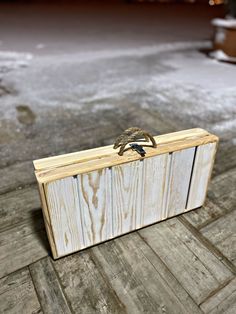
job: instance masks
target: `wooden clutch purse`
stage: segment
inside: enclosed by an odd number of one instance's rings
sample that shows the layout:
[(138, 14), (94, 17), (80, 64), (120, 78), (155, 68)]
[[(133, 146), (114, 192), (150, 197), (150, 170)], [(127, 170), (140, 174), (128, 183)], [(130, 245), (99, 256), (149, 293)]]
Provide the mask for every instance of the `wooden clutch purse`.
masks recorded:
[[(203, 205), (206, 195), (208, 183), (212, 170), (218, 141), (217, 137), (202, 129), (197, 128), (153, 137), (146, 132), (137, 128), (132, 128), (124, 132), (116, 141), (114, 147), (120, 149), (118, 154), (111, 146), (101, 147), (84, 151), (36, 160), (34, 162), (35, 172), (38, 183), (46, 228), (53, 255), (55, 259), (137, 229), (185, 212)], [(131, 141), (130, 147), (127, 151), (127, 146)], [(151, 146), (146, 142), (150, 140)]]

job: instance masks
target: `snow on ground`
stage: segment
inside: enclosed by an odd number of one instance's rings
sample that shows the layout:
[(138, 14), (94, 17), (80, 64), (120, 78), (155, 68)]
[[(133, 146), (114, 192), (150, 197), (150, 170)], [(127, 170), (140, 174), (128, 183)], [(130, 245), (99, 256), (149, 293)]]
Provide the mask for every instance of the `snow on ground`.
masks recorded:
[[(217, 62), (200, 51), (211, 48), (210, 41), (198, 41), (205, 33), (209, 34), (210, 25), (207, 13), (199, 9), (194, 16), (190, 14), (178, 16), (164, 8), (165, 15), (148, 7), (136, 7), (122, 6), (117, 16), (109, 15), (113, 10), (105, 8), (101, 16), (90, 15), (86, 20), (84, 16), (85, 9), (69, 15), (58, 14), (53, 21), (49, 19), (50, 14), (45, 15), (45, 25), (39, 25), (38, 32), (28, 27), (32, 21), (39, 18), (34, 14), (27, 18), (22, 15), (22, 25), (12, 17), (12, 23), (7, 32), (1, 27), (0, 34), (1, 46), (0, 61), (0, 167), (22, 161), (64, 152), (68, 152), (110, 143), (124, 128), (134, 125), (146, 128), (156, 134), (194, 127), (203, 127), (219, 135), (225, 146), (235, 145), (236, 93), (235, 85), (236, 73), (234, 65)], [(69, 22), (71, 16), (71, 22), (63, 32), (59, 29), (52, 28), (61, 20)], [(14, 43), (16, 25), (20, 27), (18, 33), (25, 36)], [(70, 25), (81, 24), (81, 30), (76, 33), (74, 28), (70, 37)], [(88, 25), (86, 41), (82, 35)], [(92, 20), (101, 22), (99, 24), (89, 24)], [(185, 6), (183, 12), (192, 12)], [(111, 29), (106, 28), (112, 20)], [(145, 24), (139, 23), (141, 16)], [(51, 45), (53, 40), (57, 41), (56, 45)], [(124, 24), (121, 23), (121, 12)], [(182, 20), (183, 26), (177, 23)], [(149, 18), (149, 11), (153, 11)], [(168, 24), (171, 20), (175, 24)], [(33, 43), (36, 48), (32, 49)]]
[[(100, 117), (107, 111), (125, 114), (129, 109), (129, 105), (159, 115), (163, 121), (174, 121), (173, 128), (204, 127), (224, 138), (224, 134), (235, 131), (236, 97), (236, 91), (235, 87), (236, 73), (235, 68), (231, 65), (216, 62), (199, 51), (199, 49), (209, 47), (209, 42), (190, 42), (186, 43), (176, 43), (147, 47), (142, 47), (141, 51), (130, 49), (119, 51), (105, 51), (87, 55), (74, 54), (51, 56), (38, 56), (30, 60), (27, 67), (14, 67), (7, 73), (2, 73), (2, 80), (1, 85), (13, 91), (5, 94), (1, 99), (0, 113), (1, 119), (15, 124), (16, 130), (22, 131), (22, 124), (17, 117), (18, 113), (16, 106), (27, 105), (37, 118), (34, 122), (34, 128), (43, 134), (48, 132), (43, 127), (45, 123), (45, 116), (49, 120), (59, 120), (68, 115), (68, 122), (71, 116), (68, 112), (72, 112), (76, 115), (90, 114)], [(2, 123), (2, 130), (6, 131), (6, 123)], [(19, 54), (19, 63), (23, 55)], [(217, 121), (220, 114), (221, 122)], [(107, 123), (106, 119), (100, 123)], [(140, 122), (145, 125), (145, 120)]]
[(28, 66), (30, 61), (32, 58), (33, 57), (31, 53), (21, 53), (9, 51), (0, 51), (0, 73), (4, 73), (9, 71), (20, 67), (24, 67)]

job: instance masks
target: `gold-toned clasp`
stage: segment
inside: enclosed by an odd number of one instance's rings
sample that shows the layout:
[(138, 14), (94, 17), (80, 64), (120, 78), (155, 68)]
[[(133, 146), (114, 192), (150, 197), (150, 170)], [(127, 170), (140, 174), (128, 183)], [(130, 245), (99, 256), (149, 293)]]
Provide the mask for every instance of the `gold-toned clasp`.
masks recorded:
[[(151, 134), (144, 130), (136, 127), (131, 127), (124, 131), (115, 141), (113, 148), (116, 149), (120, 147), (118, 154), (121, 156), (123, 155), (124, 151), (129, 150), (127, 149), (131, 148), (136, 151), (142, 156), (146, 153), (143, 149), (141, 145), (135, 144), (133, 143), (136, 142), (147, 142), (151, 141), (152, 145), (152, 147), (156, 148), (157, 146), (156, 142), (154, 138)], [(129, 148), (125, 148), (127, 144), (132, 143)]]

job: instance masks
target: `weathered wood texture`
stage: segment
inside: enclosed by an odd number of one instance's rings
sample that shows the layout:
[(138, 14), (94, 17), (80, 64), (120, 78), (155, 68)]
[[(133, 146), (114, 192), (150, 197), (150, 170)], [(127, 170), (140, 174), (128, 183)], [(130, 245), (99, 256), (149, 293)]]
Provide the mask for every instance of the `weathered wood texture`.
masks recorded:
[(215, 166), (214, 169), (213, 175), (219, 175), (236, 169), (236, 157), (235, 159), (236, 151), (236, 146), (234, 143), (232, 146), (232, 140), (235, 136), (235, 129), (230, 135), (227, 140), (226, 142), (220, 142), (219, 145), (219, 150), (218, 148), (219, 153), (217, 153)]
[(180, 222), (178, 218), (174, 218), (165, 222), (140, 230), (139, 232), (143, 238), (162, 260), (176, 278), (197, 304), (201, 304), (212, 292), (233, 278), (233, 273), (202, 243)]
[(36, 216), (40, 213), (41, 215), (41, 211), (40, 200), (38, 190), (36, 185), (31, 185), (33, 186), (23, 188), (23, 189), (14, 190), (10, 192), (0, 195), (0, 230), (3, 230), (17, 224), (22, 223), (26, 219), (31, 219)]
[(47, 258), (42, 259), (35, 263), (30, 265), (30, 271), (34, 284), (35, 288), (40, 299), (40, 302), (43, 312), (48, 314), (52, 314), (56, 313), (61, 314), (71, 314), (71, 311), (60, 284), (49, 257), (45, 257)]
[(136, 232), (92, 248), (92, 255), (98, 268), (106, 277), (109, 283), (115, 291), (117, 295), (124, 305), (128, 313), (199, 313), (201, 312), (191, 298), (157, 255), (153, 251), (141, 238)]
[(113, 314), (122, 313), (126, 313), (125, 307), (121, 302), (114, 291), (105, 278), (104, 274), (100, 273), (95, 264), (88, 251), (83, 251), (76, 254), (69, 256), (66, 258), (57, 260), (54, 264), (55, 268), (58, 273), (59, 278), (66, 295), (70, 302), (71, 307), (74, 313), (115, 313)]
[(6, 193), (11, 191), (17, 189), (36, 183), (35, 177), (33, 171), (32, 162), (30, 161), (24, 161), (26, 162), (22, 162), (14, 164), (4, 168), (0, 168), (0, 194)]
[(212, 181), (209, 187), (209, 191), (208, 195), (211, 200), (216, 204), (222, 208), (226, 212), (228, 212), (235, 209), (236, 205), (236, 188), (235, 190), (236, 182), (236, 168), (228, 171), (215, 177)]
[(201, 308), (205, 313), (214, 314), (234, 314), (236, 311), (236, 278), (232, 279), (228, 284), (218, 291), (212, 296), (205, 301), (205, 302), (201, 304)]
[(236, 210), (235, 210), (218, 219), (205, 227), (201, 229), (201, 233), (223, 253), (223, 255), (227, 257), (229, 261), (231, 261), (236, 267), (236, 227), (235, 229), (236, 223)]
[(231, 169), (231, 170), (217, 176), (212, 179), (210, 185), (209, 183), (208, 197), (204, 206), (193, 211), (189, 212), (183, 215), (189, 222), (197, 228), (200, 229), (215, 220), (231, 211), (235, 209), (236, 205), (236, 188), (235, 190), (236, 182), (236, 169)]
[(47, 256), (49, 252), (48, 244), (41, 214), (39, 217), (35, 217), (31, 219), (26, 220), (21, 223), (16, 225), (1, 232), (0, 237), (0, 278), (32, 263), (43, 257)]
[(37, 314), (42, 313), (40, 305), (31, 279), (30, 274), (27, 268), (24, 268), (7, 276), (0, 280), (0, 312), (3, 313), (19, 314), (20, 313), (28, 314), (37, 313)]
[(216, 219), (223, 215), (224, 215), (225, 211), (220, 207), (214, 203), (208, 198), (207, 199), (203, 206), (192, 211), (186, 212), (184, 216), (192, 225), (198, 229), (202, 228)]
[[(182, 213), (202, 205), (205, 199), (207, 187), (213, 164), (216, 147), (216, 142), (195, 147), (191, 147), (177, 151), (167, 153), (125, 163), (102, 169), (80, 174), (64, 178), (43, 184), (39, 183), (47, 231), (52, 248), (53, 256), (56, 258), (79, 250), (107, 240), (153, 223)], [(81, 152), (82, 160), (92, 158)]]

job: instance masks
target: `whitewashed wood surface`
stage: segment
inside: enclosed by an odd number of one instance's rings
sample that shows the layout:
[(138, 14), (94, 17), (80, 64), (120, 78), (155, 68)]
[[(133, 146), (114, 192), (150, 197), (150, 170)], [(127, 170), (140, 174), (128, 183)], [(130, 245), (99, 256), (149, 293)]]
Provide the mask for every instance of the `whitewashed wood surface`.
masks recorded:
[(94, 244), (99, 242), (104, 241), (112, 237), (112, 215), (111, 184), (111, 170), (107, 168), (97, 171), (92, 172), (78, 176), (78, 191), (81, 210), (82, 222), (85, 246), (90, 246)]
[(206, 195), (208, 183), (211, 173), (213, 165), (216, 148), (216, 143), (211, 143), (197, 147), (194, 165), (192, 177), (187, 206), (187, 210), (194, 208), (200, 207), (204, 202)]
[(112, 195), (113, 203), (113, 228), (114, 236), (128, 232), (136, 228), (136, 216), (140, 216), (142, 203), (142, 185), (143, 161), (134, 161), (136, 162), (128, 163), (123, 165), (112, 167), (112, 189), (113, 197)]
[(163, 215), (165, 208), (168, 189), (168, 177), (170, 165), (170, 154), (164, 154), (152, 158), (148, 158), (144, 160), (143, 171), (143, 185), (142, 202), (142, 206), (141, 215), (137, 218), (138, 222), (137, 227), (141, 227), (163, 219)]
[(215, 143), (186, 149), (171, 153), (159, 155), (128, 163), (83, 174), (54, 181), (46, 185), (45, 189), (48, 201), (48, 206), (54, 239), (58, 257), (84, 248), (167, 218), (173, 216), (202, 205), (205, 198), (208, 180), (212, 167), (215, 151)]
[(73, 177), (69, 177), (67, 178), (55, 181), (47, 185), (46, 192), (50, 216), (51, 223), (54, 236), (54, 239), (58, 256), (64, 255), (71, 252), (84, 248), (84, 244), (81, 219), (79, 200), (78, 195), (78, 191), (77, 180)]
[(189, 187), (192, 169), (195, 150), (195, 147), (186, 149), (178, 152), (171, 153), (171, 159), (169, 172), (168, 187), (168, 194), (165, 208), (165, 212), (163, 216), (163, 219), (182, 213), (186, 205)]

